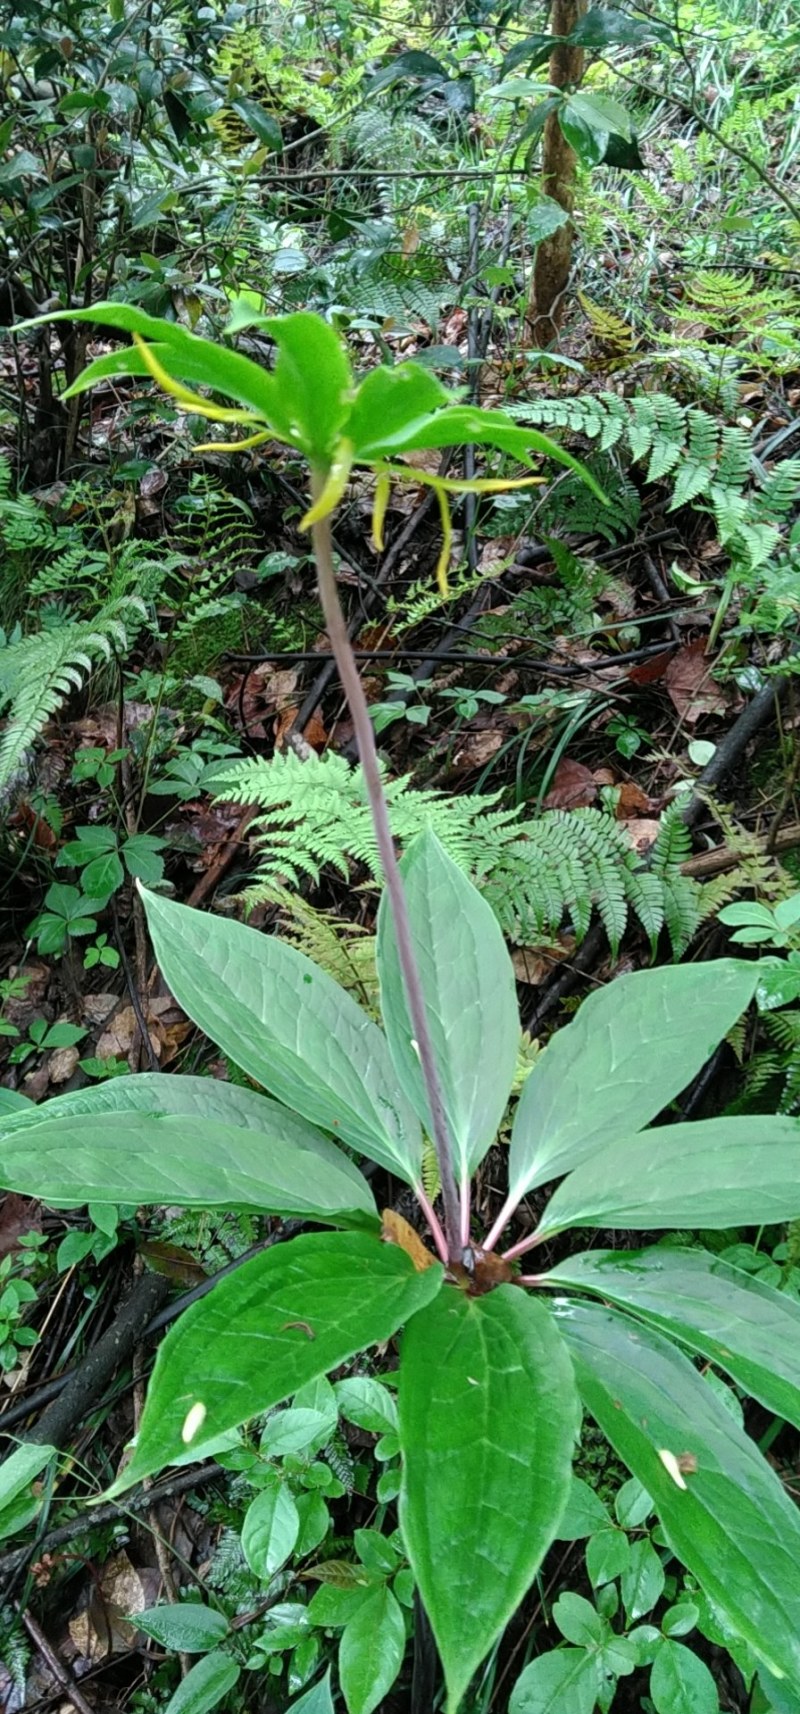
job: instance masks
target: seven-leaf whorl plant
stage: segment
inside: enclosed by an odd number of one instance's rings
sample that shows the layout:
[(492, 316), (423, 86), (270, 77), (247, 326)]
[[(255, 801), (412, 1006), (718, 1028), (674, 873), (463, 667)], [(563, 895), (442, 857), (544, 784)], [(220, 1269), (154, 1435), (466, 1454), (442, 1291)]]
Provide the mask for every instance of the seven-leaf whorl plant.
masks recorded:
[[(582, 1404), (653, 1498), (668, 1544), (761, 1663), (766, 1682), (800, 1680), (800, 1517), (773, 1470), (690, 1358), (698, 1353), (775, 1414), (800, 1426), (800, 1305), (699, 1248), (571, 1252), (547, 1272), (529, 1272), (536, 1249), (575, 1227), (645, 1231), (765, 1224), (800, 1215), (800, 1125), (789, 1117), (722, 1118), (647, 1128), (697, 1073), (753, 997), (759, 966), (731, 960), (624, 975), (590, 998), (535, 1062), (512, 1119), (507, 1197), (489, 1233), (475, 1231), (469, 1184), (499, 1131), (513, 1084), (519, 1036), (513, 969), (494, 913), (429, 831), (417, 837), (397, 871), (363, 693), (345, 646), (325, 516), (353, 459), (387, 468), (390, 453), (472, 437), (516, 453), (531, 438), (501, 417), (435, 401), (438, 384), (420, 372), (376, 371), (356, 389), (331, 331), (305, 315), (268, 324), (281, 353), (273, 374), (121, 305), (92, 312), (148, 336), (157, 348), (104, 358), (87, 373), (154, 372), (214, 386), (311, 459), (315, 503), (310, 515), (326, 620), (353, 711), (387, 885), (378, 918), (377, 953), (384, 1031), (321, 969), (281, 940), (144, 893), (149, 928), (165, 980), (190, 1017), (259, 1087), (250, 1089), (187, 1075), (123, 1077), (2, 1119), (2, 1184), (54, 1203), (167, 1203), (270, 1211), (324, 1226), (251, 1258), (186, 1313), (161, 1345), (132, 1459), (111, 1491), (118, 1493), (174, 1460), (211, 1451), (220, 1438), (371, 1345), (400, 1335), (398, 1412), (403, 1468), (399, 1526), (445, 1669), (449, 1714), (529, 1587), (566, 1507)], [(365, 1156), (413, 1191), (430, 1234), (431, 1249), (391, 1211), (381, 1218), (357, 1161)], [(424, 1137), (435, 1143), (442, 1194), (441, 1223), (423, 1181)], [(543, 1206), (533, 1230), (509, 1243), (509, 1224), (532, 1191)], [(190, 394), (189, 408), (219, 409)]]

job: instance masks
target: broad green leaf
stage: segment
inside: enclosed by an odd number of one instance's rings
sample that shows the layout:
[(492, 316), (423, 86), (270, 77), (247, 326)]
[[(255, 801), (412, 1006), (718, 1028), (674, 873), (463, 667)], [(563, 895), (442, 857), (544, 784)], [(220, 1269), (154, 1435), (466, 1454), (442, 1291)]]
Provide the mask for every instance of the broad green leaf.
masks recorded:
[(238, 923), (189, 909), (143, 890), (148, 923), (161, 970), (175, 997), (202, 1030), (248, 1074), (308, 1120), (325, 1128), (411, 1184), (421, 1182), (421, 1135), (418, 1120), (399, 1088), (385, 1037), (346, 991), (293, 946)]
[(689, 1084), (752, 998), (757, 983), (757, 967), (732, 959), (692, 966), (680, 966), (623, 975), (583, 1001), (575, 1021), (555, 1034), (527, 1078), (515, 1117), (509, 1160), (510, 1191), (514, 1200), (594, 1156), (603, 1146), (646, 1125)]
[(629, 1625), (652, 1611), (663, 1592), (665, 1580), (664, 1566), (648, 1537), (644, 1536), (633, 1541), (630, 1545), (629, 1561), (621, 1580), (621, 1594)]
[(609, 131), (607, 127), (599, 127), (590, 123), (578, 112), (574, 110), (570, 99), (566, 98), (558, 108), (558, 123), (564, 137), (573, 149), (583, 165), (590, 167), (598, 164), (603, 158), (609, 140)]
[(585, 1556), (587, 1573), (593, 1588), (600, 1588), (624, 1574), (629, 1567), (631, 1550), (627, 1535), (620, 1528), (602, 1528), (587, 1541)]
[(2, 1529), (2, 1514), (57, 1455), (55, 1446), (47, 1444), (22, 1444), (0, 1463), (0, 1529)]
[(347, 353), (340, 337), (320, 316), (305, 310), (290, 315), (270, 319), (263, 324), (277, 342), (279, 355), (273, 374), (283, 404), (289, 415), (291, 437), (314, 463), (327, 467), (349, 412), (353, 389), (353, 377)]
[(410, 425), (405, 434), (397, 429), (386, 447), (378, 440), (368, 443), (359, 450), (359, 461), (370, 462), (391, 453), (395, 455), (410, 451), (457, 445), (481, 444), (493, 447), (524, 463), (530, 463), (530, 454), (536, 453), (562, 464), (578, 473), (600, 500), (606, 499), (596, 481), (580, 462), (550, 438), (526, 426), (517, 425), (511, 416), (499, 410), (484, 410), (470, 405), (451, 405), (432, 415), (421, 426)]
[(550, 1651), (531, 1662), (516, 1681), (509, 1702), (509, 1714), (568, 1714), (593, 1714), (599, 1687), (598, 1674), (594, 1660), (583, 1648), (567, 1648)]
[(768, 1408), (800, 1429), (800, 1305), (797, 1300), (703, 1250), (661, 1247), (638, 1252), (595, 1251), (568, 1259), (548, 1274), (549, 1283), (585, 1289), (630, 1311), (725, 1369), (745, 1392)]
[(295, 1500), (299, 1521), (299, 1530), (295, 1548), (295, 1558), (299, 1560), (312, 1553), (326, 1537), (331, 1526), (331, 1518), (326, 1504), (320, 1493), (311, 1491), (297, 1493)]
[[(520, 1032), (513, 967), (494, 912), (429, 830), (414, 840), (401, 866), (413, 942), (459, 1181), (467, 1180), (496, 1137), (513, 1082)], [(383, 1017), (397, 1076), (430, 1136), (432, 1128), (423, 1076), (401, 973), (393, 920), (385, 892), (378, 914), (377, 959)]]
[(215, 1121), (228, 1126), (238, 1126), (271, 1138), (271, 1148), (283, 1143), (316, 1154), (350, 1179), (363, 1200), (363, 1177), (351, 1159), (325, 1135), (288, 1108), (258, 1092), (216, 1078), (177, 1074), (139, 1073), (66, 1093), (37, 1106), (20, 1097), (20, 1107), (26, 1109), (26, 1117), (9, 1122), (0, 1109), (0, 1139), (15, 1139), (22, 1130), (58, 1119), (96, 1113), (125, 1115), (141, 1112), (157, 1116), (176, 1115), (188, 1120)]
[(596, 1531), (611, 1527), (612, 1520), (604, 1503), (586, 1481), (572, 1475), (567, 1502), (554, 1539), (561, 1541), (571, 1541), (590, 1536)]
[(417, 363), (409, 362), (390, 367), (382, 365), (371, 371), (358, 388), (347, 424), (347, 437), (353, 443), (355, 460), (369, 460), (372, 449), (379, 445), (383, 454), (393, 452), (395, 440), (402, 444), (407, 434), (422, 428), (432, 412), (440, 406), (452, 402), (452, 396), (432, 373)]
[(207, 1441), (283, 1401), (307, 1382), (337, 1367), (364, 1347), (389, 1339), (402, 1324), (429, 1303), (441, 1286), (442, 1271), (438, 1264), (418, 1274), (405, 1252), (361, 1233), (305, 1235), (261, 1253), (222, 1280), (206, 1298), (191, 1307), (161, 1343), (134, 1454), (111, 1492), (118, 1493), (181, 1455), (193, 1439)]
[(111, 1127), (106, 1112), (49, 1118), (46, 1107), (37, 1109), (42, 1121), (10, 1135), (6, 1128), (0, 1177), (7, 1187), (64, 1207), (86, 1203), (179, 1204), (186, 1207), (251, 1208), (283, 1214), (298, 1214), (338, 1222), (339, 1215), (377, 1218), (374, 1201), (365, 1180), (357, 1185), (348, 1171), (293, 1142), (291, 1125), (284, 1130), (280, 1121), (262, 1133), (232, 1125), (168, 1114), (119, 1113)]
[(594, 1605), (584, 1597), (566, 1590), (553, 1604), (552, 1617), (563, 1637), (569, 1642), (582, 1647), (590, 1647), (601, 1642), (608, 1633), (608, 1622), (598, 1613)]
[(221, 1703), (239, 1679), (241, 1668), (231, 1655), (218, 1650), (199, 1660), (182, 1681), (166, 1706), (163, 1714), (208, 1714)]
[(232, 109), (256, 137), (272, 151), (276, 152), (282, 150), (282, 136), (280, 127), (273, 115), (268, 112), (256, 101), (250, 98), (240, 96), (231, 100), (230, 105)]
[(339, 1412), (348, 1421), (371, 1433), (382, 1434), (394, 1431), (397, 1425), (397, 1411), (395, 1401), (388, 1389), (370, 1376), (351, 1376), (336, 1383), (334, 1389)]
[(718, 1714), (719, 1700), (716, 1686), (708, 1667), (693, 1651), (681, 1644), (665, 1639), (657, 1651), (650, 1676), (650, 1696), (657, 1714)]
[(447, 1683), (449, 1714), (455, 1714), (470, 1678), (521, 1601), (556, 1531), (570, 1492), (572, 1454), (580, 1413), (568, 1358), (547, 1307), (508, 1285), (485, 1296), (472, 1298), (449, 1286), (408, 1324), (401, 1349), (399, 1407), (404, 1467), (399, 1519), (407, 1551), (439, 1649)]
[(30, 1099), (19, 1092), (0, 1087), (0, 1120), (4, 1120), (6, 1116), (33, 1109), (34, 1104)]
[[(570, 1303), (558, 1312), (558, 1324), (571, 1352), (583, 1400), (617, 1452), (652, 1497), (669, 1545), (739, 1634), (770, 1669), (796, 1682), (800, 1671), (800, 1515), (772, 1469), (688, 1359), (656, 1332), (597, 1305)], [(682, 1475), (676, 1460), (687, 1454), (698, 1467)]]
[(568, 99), (568, 104), (571, 111), (576, 114), (591, 128), (596, 131), (614, 132), (629, 141), (631, 134), (631, 117), (625, 108), (617, 101), (605, 93), (595, 90), (583, 89), (572, 94)]
[(547, 1206), (539, 1230), (543, 1236), (573, 1226), (650, 1230), (688, 1227), (715, 1229), (781, 1221), (800, 1215), (800, 1119), (779, 1116), (715, 1118), (694, 1123), (677, 1124), (621, 1139), (582, 1164), (559, 1186)]
[(385, 1583), (369, 1595), (343, 1631), (338, 1656), (340, 1683), (349, 1714), (370, 1714), (381, 1703), (393, 1684), (401, 1667), (405, 1648), (405, 1626), (401, 1608)]
[(324, 1678), (320, 1680), (303, 1694), (297, 1701), (291, 1704), (288, 1714), (334, 1714), (334, 1707), (330, 1687), (330, 1667)]
[[(286, 428), (285, 420), (274, 375), (245, 356), (190, 333), (178, 323), (155, 317), (129, 303), (103, 302), (84, 310), (69, 310), (38, 318), (33, 323), (19, 324), (15, 332), (25, 326), (58, 320), (81, 321), (111, 326), (139, 335), (154, 343), (157, 352), (163, 347), (162, 361), (169, 374), (187, 382), (202, 384), (230, 398), (256, 413), (279, 432)], [(123, 373), (142, 373), (139, 353), (133, 350), (129, 355), (135, 367), (126, 367)], [(84, 389), (87, 370), (69, 390), (71, 396)]]
[(147, 1609), (130, 1616), (134, 1626), (169, 1649), (186, 1653), (203, 1653), (216, 1647), (227, 1634), (229, 1629), (228, 1622), (222, 1613), (201, 1603), (184, 1601), (170, 1605), (166, 1604)]
[(243, 1522), (241, 1536), (242, 1549), (250, 1569), (259, 1580), (267, 1582), (290, 1556), (298, 1538), (300, 1527), (300, 1517), (292, 1494), (287, 1485), (277, 1477), (258, 1493), (248, 1508)]
[(633, 16), (615, 5), (610, 7), (592, 7), (576, 25), (568, 38), (571, 42), (597, 50), (611, 44), (638, 45), (654, 38), (671, 45), (674, 41), (673, 33), (667, 25), (656, 21), (649, 16)]

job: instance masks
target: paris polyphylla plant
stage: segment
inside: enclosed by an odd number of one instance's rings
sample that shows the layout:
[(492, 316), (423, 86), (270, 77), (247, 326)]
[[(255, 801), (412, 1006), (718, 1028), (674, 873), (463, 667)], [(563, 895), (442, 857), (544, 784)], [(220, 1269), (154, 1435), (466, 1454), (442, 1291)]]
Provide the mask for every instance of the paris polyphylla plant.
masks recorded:
[[(160, 1348), (132, 1458), (110, 1492), (119, 1493), (175, 1459), (208, 1454), (220, 1438), (370, 1346), (400, 1334), (398, 1410), (403, 1459), (400, 1530), (442, 1658), (450, 1714), (529, 1587), (569, 1502), (572, 1458), (583, 1404), (653, 1498), (668, 1545), (698, 1580), (728, 1626), (751, 1647), (766, 1685), (800, 1680), (800, 1521), (776, 1474), (686, 1353), (699, 1353), (775, 1414), (800, 1426), (800, 1306), (701, 1249), (589, 1250), (536, 1274), (522, 1258), (571, 1228), (665, 1230), (773, 1223), (800, 1214), (799, 1122), (788, 1117), (724, 1118), (647, 1128), (696, 1074), (754, 996), (760, 967), (731, 960), (624, 975), (590, 997), (535, 1061), (512, 1119), (506, 1202), (485, 1238), (473, 1231), (469, 1183), (495, 1140), (511, 1093), (520, 1036), (512, 965), (493, 912), (431, 834), (422, 835), (396, 864), (364, 694), (347, 638), (333, 571), (329, 518), (354, 463), (377, 469), (379, 515), (387, 481), (420, 474), (394, 462), (411, 450), (475, 442), (523, 459), (533, 450), (573, 465), (568, 455), (504, 416), (455, 403), (430, 374), (412, 364), (372, 371), (357, 388), (338, 338), (320, 319), (304, 314), (263, 322), (279, 353), (273, 371), (123, 304), (76, 315), (132, 331), (137, 345), (94, 361), (72, 391), (112, 374), (154, 375), (189, 410), (296, 448), (311, 465), (313, 539), (326, 624), (353, 715), (387, 883), (378, 918), (377, 952), (384, 1031), (323, 971), (277, 937), (143, 893), (153, 945), (165, 980), (190, 1017), (258, 1086), (257, 1090), (185, 1075), (123, 1077), (3, 1119), (2, 1183), (60, 1205), (107, 1201), (256, 1209), (332, 1227), (265, 1250), (221, 1281), (175, 1325)], [(413, 1190), (431, 1234), (430, 1252), (390, 1214), (382, 1221), (356, 1159), (365, 1156)], [(559, 1179), (534, 1228), (499, 1252), (501, 1239), (525, 1197)], [(443, 1221), (422, 1184), (424, 1134), (436, 1146)], [(223, 408), (190, 389), (191, 382), (237, 401)]]

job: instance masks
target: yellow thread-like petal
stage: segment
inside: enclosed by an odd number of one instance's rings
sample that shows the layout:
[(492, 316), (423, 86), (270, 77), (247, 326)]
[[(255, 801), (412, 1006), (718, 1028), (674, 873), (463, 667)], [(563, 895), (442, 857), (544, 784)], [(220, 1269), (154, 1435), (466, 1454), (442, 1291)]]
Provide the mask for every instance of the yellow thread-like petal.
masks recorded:
[(214, 452), (238, 452), (252, 448), (276, 437), (267, 430), (262, 430), (237, 441), (228, 442), (222, 441), (214, 441), (196, 445), (193, 450), (197, 453)]
[(388, 475), (380, 474), (377, 479), (374, 498), (372, 518), (372, 543), (376, 552), (382, 552), (384, 545), (383, 529), (391, 488), (391, 481)]
[(510, 489), (543, 484), (547, 479), (536, 474), (522, 478), (470, 479), (458, 479), (441, 477), (409, 465), (388, 465), (383, 468), (391, 479), (408, 480), (451, 493), (488, 493), (503, 492)]
[(442, 547), (436, 567), (436, 578), (442, 596), (446, 598), (449, 594), (448, 573), (451, 555), (453, 531), (449, 504), (446, 491), (443, 485), (435, 482), (441, 518), (443, 536)]
[(335, 509), (345, 490), (353, 464), (353, 448), (351, 442), (343, 439), (339, 443), (330, 466), (326, 481), (318, 498), (302, 519), (299, 526), (300, 530), (306, 530), (326, 517)]
[(242, 409), (225, 407), (213, 404), (174, 380), (156, 357), (152, 349), (136, 332), (132, 337), (150, 374), (163, 390), (183, 404), (194, 413), (221, 422), (261, 423), (263, 419), (256, 414)]

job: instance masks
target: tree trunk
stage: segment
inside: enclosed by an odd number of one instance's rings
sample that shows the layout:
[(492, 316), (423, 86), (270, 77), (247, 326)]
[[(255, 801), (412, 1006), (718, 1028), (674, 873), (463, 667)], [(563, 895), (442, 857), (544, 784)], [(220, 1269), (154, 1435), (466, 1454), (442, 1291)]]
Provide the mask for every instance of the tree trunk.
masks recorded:
[[(565, 295), (571, 268), (574, 228), (571, 219), (538, 244), (535, 257), (531, 295), (526, 317), (531, 341), (539, 347), (548, 347), (557, 335), (565, 308)], [(546, 120), (543, 133), (542, 190), (571, 215), (574, 207), (577, 160), (575, 152), (562, 133), (557, 113), (551, 113)], [(559, 89), (578, 85), (583, 75), (585, 57), (583, 48), (556, 43), (549, 62), (549, 82)], [(586, 13), (588, 0), (553, 0), (550, 17), (550, 34), (559, 37), (569, 35)]]

